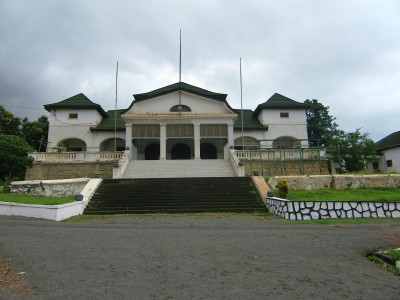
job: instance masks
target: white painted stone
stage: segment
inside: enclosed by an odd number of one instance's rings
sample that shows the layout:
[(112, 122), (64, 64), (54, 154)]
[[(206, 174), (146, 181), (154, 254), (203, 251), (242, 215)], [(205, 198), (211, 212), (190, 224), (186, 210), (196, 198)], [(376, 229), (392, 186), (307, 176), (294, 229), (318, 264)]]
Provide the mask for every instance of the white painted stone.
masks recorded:
[(362, 214), (360, 212), (356, 211), (353, 212), (353, 217), (356, 218), (361, 218), (362, 216)]
[(381, 207), (377, 209), (377, 216), (380, 218), (384, 218), (386, 217), (385, 212), (383, 209), (383, 207), (382, 209)]
[(371, 212), (375, 212), (376, 210), (376, 206), (374, 202), (370, 202), (368, 203), (369, 209)]
[(303, 220), (303, 215), (301, 213), (297, 213), (296, 216), (297, 216), (297, 220)]
[(363, 208), (361, 203), (357, 203), (357, 206), (355, 210), (359, 213), (362, 213), (363, 212)]
[(325, 216), (328, 215), (328, 211), (323, 209), (319, 210), (319, 212), (321, 216)]
[(352, 208), (349, 202), (343, 202), (343, 208), (345, 211), (352, 210)]
[(311, 216), (312, 220), (316, 220), (320, 218), (320, 214), (319, 213), (314, 211), (315, 212), (311, 212)]
[(327, 209), (328, 208), (327, 203), (328, 202), (321, 202), (321, 207), (320, 205), (321, 209)]
[(396, 209), (396, 205), (393, 203), (388, 203), (388, 210), (390, 211), (394, 211)]
[(369, 206), (367, 202), (363, 202), (362, 205), (362, 210), (364, 211), (368, 211), (369, 210)]
[(338, 218), (336, 211), (332, 210), (330, 210), (329, 213), (330, 218), (334, 219)]
[(353, 212), (354, 211), (350, 210), (346, 212), (346, 217), (349, 218), (353, 218)]
[(362, 213), (362, 217), (365, 218), (371, 218), (371, 212), (369, 211), (365, 211)]
[(334, 204), (334, 208), (337, 209), (342, 209), (342, 205), (343, 207), (342, 202), (335, 202)]
[(309, 215), (304, 215), (303, 218), (303, 220), (312, 220), (311, 216)]
[(314, 202), (314, 208), (312, 208), (316, 211), (317, 211), (321, 208), (320, 205), (321, 207), (321, 202)]
[(299, 211), (300, 207), (299, 202), (295, 201), (294, 203), (293, 201), (293, 211), (295, 212)]
[(291, 215), (290, 213), (289, 219), (292, 220), (296, 220), (296, 216), (293, 212)]
[(313, 208), (314, 206), (314, 202), (305, 202), (306, 207), (309, 208)]
[(327, 205), (328, 205), (328, 209), (330, 210), (334, 209), (334, 202), (328, 202)]
[(393, 211), (392, 214), (392, 218), (400, 218), (400, 211)]
[(357, 207), (358, 203), (356, 202), (349, 202), (350, 207), (353, 209), (355, 209)]

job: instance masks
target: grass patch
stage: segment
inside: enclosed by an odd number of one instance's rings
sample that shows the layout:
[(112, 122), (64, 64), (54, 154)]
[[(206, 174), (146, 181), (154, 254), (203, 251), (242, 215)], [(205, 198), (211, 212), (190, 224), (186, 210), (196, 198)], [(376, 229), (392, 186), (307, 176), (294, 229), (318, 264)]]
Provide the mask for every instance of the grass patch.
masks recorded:
[(54, 197), (47, 197), (31, 195), (22, 194), (2, 193), (0, 191), (0, 202), (10, 202), (24, 204), (28, 204), (51, 205), (56, 205), (68, 203), (73, 202), (75, 201), (73, 197), (64, 197), (60, 198)]
[(298, 201), (364, 201), (375, 201), (379, 202), (394, 201), (400, 201), (400, 188), (394, 189), (362, 189), (340, 190), (334, 190), (330, 189), (322, 190), (298, 191), (290, 190), (287, 196), (287, 199)]

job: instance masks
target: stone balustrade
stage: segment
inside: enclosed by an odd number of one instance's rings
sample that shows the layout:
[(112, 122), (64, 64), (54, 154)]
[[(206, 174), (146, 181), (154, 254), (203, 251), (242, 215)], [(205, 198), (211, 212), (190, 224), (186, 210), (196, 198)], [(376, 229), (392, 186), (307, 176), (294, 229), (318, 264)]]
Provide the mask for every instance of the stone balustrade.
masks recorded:
[(318, 159), (326, 154), (325, 152), (318, 149), (302, 148), (298, 149), (265, 149), (243, 150), (235, 150), (237, 157), (241, 160), (267, 160), (265, 161), (271, 160), (275, 161), (284, 160), (290, 160), (313, 159)]
[(109, 152), (50, 152), (43, 152), (29, 153), (28, 156), (32, 157), (35, 162), (72, 162), (77, 161), (94, 162), (98, 162), (117, 161), (121, 159), (123, 155), (124, 151), (111, 151)]

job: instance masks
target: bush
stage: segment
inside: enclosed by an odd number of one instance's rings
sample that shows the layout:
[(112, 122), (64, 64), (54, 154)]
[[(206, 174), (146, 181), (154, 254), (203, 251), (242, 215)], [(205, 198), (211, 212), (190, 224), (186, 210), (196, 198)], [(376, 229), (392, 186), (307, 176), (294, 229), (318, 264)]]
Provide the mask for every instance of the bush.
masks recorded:
[(289, 185), (286, 179), (280, 179), (276, 185), (277, 191), (277, 193), (278, 197), (282, 198), (286, 198), (287, 195), (289, 191)]

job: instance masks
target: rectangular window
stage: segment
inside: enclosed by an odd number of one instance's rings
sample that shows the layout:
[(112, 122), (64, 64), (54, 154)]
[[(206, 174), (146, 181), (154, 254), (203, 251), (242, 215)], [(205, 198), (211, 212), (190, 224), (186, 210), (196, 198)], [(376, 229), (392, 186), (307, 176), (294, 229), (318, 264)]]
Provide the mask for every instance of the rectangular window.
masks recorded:
[(200, 127), (200, 136), (203, 137), (226, 137), (228, 136), (228, 132), (227, 125), (225, 124), (201, 124)]
[(78, 119), (78, 113), (69, 113), (69, 119)]
[(379, 163), (378, 162), (374, 162), (373, 165), (373, 170), (375, 171), (379, 171)]
[(280, 117), (283, 118), (289, 118), (289, 113), (287, 112), (280, 112)]
[(167, 137), (181, 137), (179, 138), (188, 137), (194, 137), (194, 128), (192, 124), (167, 124)]
[(392, 161), (393, 160), (387, 160), (386, 163), (387, 168), (388, 167), (392, 167), (393, 166)]
[(136, 138), (147, 138), (160, 137), (160, 126), (158, 125), (133, 125), (132, 128), (132, 136)]

